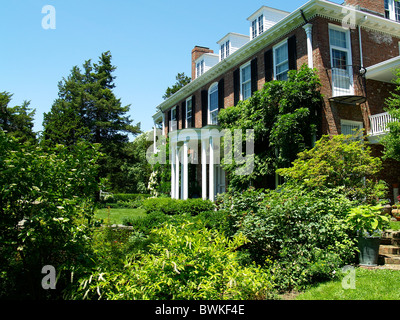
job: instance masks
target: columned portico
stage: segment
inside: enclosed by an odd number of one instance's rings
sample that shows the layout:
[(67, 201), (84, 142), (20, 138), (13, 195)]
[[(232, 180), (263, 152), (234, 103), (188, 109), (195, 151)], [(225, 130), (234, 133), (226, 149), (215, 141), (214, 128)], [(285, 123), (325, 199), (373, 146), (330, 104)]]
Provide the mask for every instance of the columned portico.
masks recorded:
[[(216, 192), (221, 190), (216, 184), (216, 178), (215, 165), (219, 164), (218, 158), (219, 152), (214, 149), (220, 145), (218, 143), (220, 136), (219, 130), (215, 130), (215, 127), (210, 129), (187, 129), (170, 132), (170, 150), (171, 172), (171, 198), (178, 199), (188, 199), (189, 195), (189, 154), (191, 152), (190, 163), (197, 164), (194, 159), (199, 159), (193, 154), (198, 152), (199, 143), (200, 141), (201, 167), (201, 198), (214, 201)], [(221, 185), (225, 185), (224, 181)]]

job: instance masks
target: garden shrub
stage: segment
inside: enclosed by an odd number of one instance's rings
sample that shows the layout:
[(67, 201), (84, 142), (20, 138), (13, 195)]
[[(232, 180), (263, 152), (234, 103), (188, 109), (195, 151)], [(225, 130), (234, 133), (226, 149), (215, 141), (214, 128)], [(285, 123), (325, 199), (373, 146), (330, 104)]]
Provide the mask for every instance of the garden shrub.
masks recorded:
[(162, 212), (169, 215), (182, 214), (186, 213), (192, 215), (197, 215), (204, 211), (209, 211), (214, 209), (214, 204), (210, 200), (196, 199), (179, 200), (175, 199), (167, 198), (150, 198), (143, 201), (142, 208), (148, 213), (156, 211), (157, 212)]
[[(0, 130), (0, 251), (0, 297), (33, 299), (52, 298), (60, 298), (61, 291), (68, 282), (69, 275), (73, 270), (77, 275), (80, 269), (89, 264), (91, 251), (90, 241), (95, 205), (95, 195), (98, 190), (98, 185), (96, 180), (98, 151), (95, 146), (83, 142), (69, 148), (59, 145), (52, 149), (45, 150), (37, 146), (20, 144)], [(58, 278), (56, 290), (42, 290), (41, 281), (44, 276), (41, 271), (45, 265), (52, 265), (56, 270)]]
[(246, 243), (246, 238), (238, 233), (231, 240), (215, 230), (210, 230), (192, 223), (187, 222), (178, 226), (166, 224), (159, 228), (153, 230), (151, 236), (157, 239), (149, 247), (149, 251), (137, 252), (126, 259), (124, 270), (116, 272), (104, 270), (98, 270), (89, 276), (79, 280), (79, 287), (71, 294), (70, 299), (144, 300), (192, 300), (213, 299), (217, 300), (228, 299), (267, 299), (272, 297), (272, 287), (269, 274), (266, 270), (254, 265), (242, 266), (237, 262), (237, 248)]
[(353, 261), (355, 246), (353, 239), (350, 235), (349, 227), (345, 221), (347, 213), (354, 204), (342, 194), (342, 189), (333, 189), (306, 191), (300, 188), (286, 187), (279, 191), (271, 190), (267, 191), (251, 189), (241, 193), (225, 194), (223, 198), (219, 200), (219, 208), (227, 213), (230, 236), (242, 232), (250, 242), (246, 245), (246, 249), (252, 260), (264, 264), (266, 260), (274, 272), (278, 286), (282, 289), (290, 289), (308, 284), (315, 281), (330, 279), (335, 269)]

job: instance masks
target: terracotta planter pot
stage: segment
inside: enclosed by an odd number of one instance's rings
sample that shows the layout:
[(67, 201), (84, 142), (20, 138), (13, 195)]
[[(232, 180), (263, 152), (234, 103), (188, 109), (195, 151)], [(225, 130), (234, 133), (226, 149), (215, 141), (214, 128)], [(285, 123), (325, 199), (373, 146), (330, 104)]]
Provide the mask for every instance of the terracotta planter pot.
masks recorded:
[(392, 216), (396, 218), (398, 222), (399, 220), (400, 222), (400, 209), (396, 207), (397, 208), (393, 207), (392, 210)]

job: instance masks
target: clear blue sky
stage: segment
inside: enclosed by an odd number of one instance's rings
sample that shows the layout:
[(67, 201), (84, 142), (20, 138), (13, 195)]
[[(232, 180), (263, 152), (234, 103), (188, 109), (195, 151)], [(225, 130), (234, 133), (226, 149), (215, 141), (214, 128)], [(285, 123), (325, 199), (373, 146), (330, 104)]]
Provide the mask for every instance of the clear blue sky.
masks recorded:
[[(68, 76), (72, 67), (76, 65), (81, 66), (85, 60), (91, 59), (96, 62), (101, 53), (110, 50), (113, 57), (112, 63), (117, 67), (114, 92), (124, 105), (131, 104), (130, 115), (135, 123), (140, 122), (142, 130), (146, 131), (152, 128), (152, 116), (157, 105), (163, 101), (162, 97), (167, 87), (175, 83), (175, 76), (179, 71), (191, 76), (191, 50), (196, 45), (205, 46), (218, 51), (216, 42), (229, 32), (249, 34), (249, 25), (247, 17), (264, 5), (292, 12), (307, 1), (291, 0), (284, 1), (272, 0), (204, 0), (200, 1), (182, 0), (46, 0), (2, 0), (0, 15), (1, 41), (0, 58), (0, 91), (7, 91), (14, 94), (11, 106), (19, 105), (25, 100), (31, 100), (31, 107), (36, 109), (34, 131), (42, 130), (43, 113), (50, 111), (52, 103), (57, 97), (59, 81)], [(47, 15), (41, 12), (44, 5), (52, 5), (56, 11), (56, 29), (42, 29), (42, 19)]]

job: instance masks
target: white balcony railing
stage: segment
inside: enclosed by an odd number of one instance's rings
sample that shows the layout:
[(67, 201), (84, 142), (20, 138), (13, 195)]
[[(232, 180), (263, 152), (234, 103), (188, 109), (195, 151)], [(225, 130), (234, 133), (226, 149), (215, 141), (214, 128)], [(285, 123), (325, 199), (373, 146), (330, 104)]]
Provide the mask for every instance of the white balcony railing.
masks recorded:
[(390, 116), (388, 112), (383, 112), (385, 113), (382, 113), (370, 116), (370, 132), (369, 132), (371, 136), (376, 136), (384, 134), (388, 131), (387, 125), (388, 123), (393, 121), (392, 117)]

